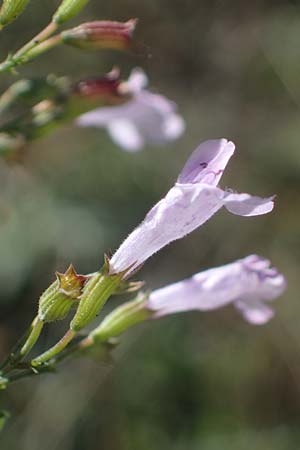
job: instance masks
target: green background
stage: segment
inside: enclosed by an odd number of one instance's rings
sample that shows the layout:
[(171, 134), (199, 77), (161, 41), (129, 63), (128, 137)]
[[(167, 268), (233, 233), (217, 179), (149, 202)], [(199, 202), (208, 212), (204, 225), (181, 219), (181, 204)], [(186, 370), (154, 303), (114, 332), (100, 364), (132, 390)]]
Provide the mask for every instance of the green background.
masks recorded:
[[(125, 54), (109, 51), (86, 53), (66, 46), (56, 49), (20, 69), (18, 77), (44, 76), (49, 73), (72, 76), (73, 81), (104, 74), (117, 64), (126, 78), (134, 66), (144, 67), (149, 77), (151, 89), (175, 100), (187, 124), (186, 134), (175, 143), (132, 154), (124, 152), (111, 142), (105, 131), (67, 126), (27, 147), (16, 163), (0, 162), (0, 350), (3, 357), (26, 328), (36, 311), (38, 297), (51, 281), (55, 270), (64, 270), (71, 261), (79, 272), (87, 273), (99, 269), (105, 251), (113, 250), (142, 219), (149, 208), (162, 197), (173, 183), (189, 154), (202, 141), (223, 136), (234, 140), (238, 148), (222, 180), (222, 186), (263, 196), (277, 194), (275, 212), (258, 218), (242, 218), (222, 211), (190, 236), (165, 248), (149, 260), (138, 275), (151, 289), (181, 279), (209, 267), (221, 265), (253, 253), (268, 257), (287, 276), (289, 288), (274, 304), (276, 316), (267, 326), (255, 327), (247, 324), (232, 307), (209, 313), (189, 313), (136, 327), (126, 334), (115, 354), (115, 364), (79, 359), (66, 364), (58, 374), (22, 381), (1, 394), (1, 405), (13, 415), (0, 438), (1, 448), (8, 450), (270, 450), (296, 450), (300, 444), (300, 315), (299, 292), (300, 236), (299, 224), (300, 164), (300, 6), (298, 1), (144, 0), (111, 0), (107, 2), (92, 0), (81, 15), (71, 22), (75, 25), (87, 20), (140, 18), (133, 52)], [(23, 15), (1, 34), (0, 53), (4, 59), (8, 51), (18, 48), (46, 25), (58, 2), (32, 0)], [(67, 324), (46, 326), (37, 351), (41, 351), (59, 338)], [(1, 91), (11, 83), (13, 75), (1, 75)], [(122, 300), (117, 297), (108, 303), (106, 312)]]

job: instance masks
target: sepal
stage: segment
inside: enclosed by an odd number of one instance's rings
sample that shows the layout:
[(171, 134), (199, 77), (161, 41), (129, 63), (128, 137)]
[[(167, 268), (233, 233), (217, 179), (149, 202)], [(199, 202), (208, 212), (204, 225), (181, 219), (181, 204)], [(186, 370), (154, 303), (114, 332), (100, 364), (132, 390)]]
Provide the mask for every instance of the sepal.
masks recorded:
[(55, 13), (53, 17), (53, 22), (59, 25), (62, 24), (67, 21), (76, 16), (84, 7), (88, 2), (90, 0), (63, 0), (61, 4)]
[(90, 277), (77, 274), (72, 265), (71, 264), (64, 274), (56, 273), (57, 278), (41, 296), (39, 302), (38, 318), (42, 321), (47, 322), (64, 319), (70, 310), (72, 306), (77, 305), (85, 285)]
[(59, 291), (64, 294), (71, 298), (75, 299), (79, 298), (82, 293), (83, 287), (90, 277), (90, 276), (81, 275), (76, 272), (72, 264), (71, 264), (65, 273), (55, 272), (56, 276), (59, 283)]
[(29, 2), (29, 0), (3, 0), (3, 3), (0, 12), (0, 28), (1, 28), (7, 25), (15, 20), (24, 10)]
[(90, 333), (90, 337), (96, 342), (103, 342), (109, 339), (117, 337), (131, 327), (150, 318), (152, 316), (152, 312), (146, 307), (147, 301), (149, 294), (145, 293), (140, 293), (135, 300), (125, 303), (114, 310), (103, 320), (99, 326)]

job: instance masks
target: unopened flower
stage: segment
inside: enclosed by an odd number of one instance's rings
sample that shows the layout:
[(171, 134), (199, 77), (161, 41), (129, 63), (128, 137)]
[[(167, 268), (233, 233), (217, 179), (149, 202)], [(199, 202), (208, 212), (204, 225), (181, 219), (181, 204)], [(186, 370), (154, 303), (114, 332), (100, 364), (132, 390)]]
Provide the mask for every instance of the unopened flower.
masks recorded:
[[(122, 91), (122, 83), (120, 79), (120, 74), (118, 68), (114, 68), (108, 73), (102, 77), (86, 79), (79, 82), (74, 86), (72, 92), (73, 96), (80, 97), (81, 103), (85, 100), (88, 102), (94, 101), (97, 102), (101, 101), (105, 105), (119, 105), (127, 101), (131, 97), (127, 93)], [(101, 108), (104, 109), (112, 109), (110, 108)]]
[(160, 249), (175, 240), (183, 237), (197, 228), (205, 222), (223, 206), (232, 213), (243, 216), (252, 216), (264, 214), (270, 212), (274, 205), (272, 197), (268, 198), (262, 198), (243, 193), (241, 194), (224, 191), (217, 186), (227, 164), (235, 149), (235, 144), (225, 139), (207, 141), (201, 144), (190, 157), (180, 174), (177, 181), (164, 198), (155, 205), (149, 212), (142, 223), (132, 232), (115, 253), (110, 261), (110, 267), (111, 273), (118, 273), (130, 268), (128, 275), (133, 272), (152, 255)]
[(127, 82), (122, 87), (131, 95), (131, 99), (122, 105), (114, 107), (99, 108), (84, 114), (77, 119), (76, 123), (80, 126), (102, 127), (106, 128), (113, 140), (124, 149), (128, 151), (138, 151), (147, 144), (158, 144), (177, 139), (184, 132), (185, 126), (184, 122), (181, 116), (176, 113), (176, 104), (161, 95), (152, 93), (144, 88), (148, 82), (146, 75), (141, 69), (134, 69)]
[(84, 49), (95, 49), (104, 48), (124, 50), (131, 46), (133, 33), (135, 29), (137, 21), (136, 19), (131, 19), (126, 22), (106, 21), (96, 21), (84, 23), (75, 28), (62, 32), (61, 35), (62, 41), (67, 44)]
[(175, 283), (152, 292), (146, 303), (146, 308), (154, 312), (152, 317), (156, 318), (174, 313), (192, 310), (206, 311), (216, 309), (231, 303), (239, 310), (247, 321), (254, 324), (263, 324), (273, 317), (273, 310), (264, 302), (270, 302), (282, 294), (286, 287), (285, 277), (274, 268), (270, 266), (270, 261), (256, 255), (251, 255), (245, 258), (226, 265), (201, 272), (188, 279)]
[(196, 274), (190, 278), (167, 286), (154, 291), (148, 295), (140, 293), (136, 300), (123, 304), (111, 312), (96, 329), (91, 332), (90, 337), (96, 342), (106, 341), (121, 334), (133, 326), (146, 320), (160, 318), (171, 314), (195, 310), (208, 311), (220, 308), (232, 303), (241, 313), (246, 320), (252, 324), (259, 325), (266, 323), (273, 317), (274, 313), (269, 303), (281, 295), (287, 286), (283, 275), (270, 265), (270, 261), (256, 255), (251, 255), (244, 258), (223, 266), (207, 270)]

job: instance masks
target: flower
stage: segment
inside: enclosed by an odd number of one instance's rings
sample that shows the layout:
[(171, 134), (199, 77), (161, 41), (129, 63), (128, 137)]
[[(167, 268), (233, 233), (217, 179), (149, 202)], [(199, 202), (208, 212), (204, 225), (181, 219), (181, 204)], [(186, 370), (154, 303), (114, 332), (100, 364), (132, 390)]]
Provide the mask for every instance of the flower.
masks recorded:
[(257, 255), (252, 255), (223, 266), (207, 270), (196, 274), (190, 278), (167, 286), (147, 294), (140, 292), (135, 300), (124, 303), (110, 313), (90, 335), (91, 339), (96, 343), (106, 341), (123, 333), (129, 328), (147, 320), (160, 318), (171, 314), (195, 310), (206, 311), (217, 309), (232, 303), (249, 323), (256, 325), (261, 325), (267, 322), (273, 317), (274, 313), (270, 306), (266, 304), (275, 299), (283, 293), (286, 287), (286, 281), (283, 275), (270, 265), (270, 261)]
[(110, 273), (117, 273), (128, 269), (127, 275), (133, 272), (149, 257), (163, 247), (175, 240), (183, 237), (197, 228), (205, 222), (223, 206), (232, 213), (243, 216), (252, 216), (264, 214), (270, 212), (274, 205), (272, 197), (268, 198), (262, 198), (243, 193), (241, 194), (224, 191), (217, 186), (227, 164), (235, 149), (235, 144), (225, 139), (205, 141), (198, 147), (188, 160), (174, 185), (163, 199), (156, 204), (148, 213), (143, 221), (125, 240), (110, 260)]
[(176, 113), (176, 104), (161, 95), (153, 93), (144, 89), (148, 82), (146, 75), (142, 70), (137, 68), (133, 70), (126, 84), (124, 83), (123, 88), (127, 90), (132, 97), (128, 102), (120, 106), (100, 108), (93, 110), (82, 115), (75, 121), (77, 125), (82, 126), (105, 127), (109, 133), (114, 142), (126, 150), (132, 152), (137, 151), (144, 147), (147, 143), (152, 144), (158, 144), (177, 139), (184, 131), (185, 125), (181, 116)]
[(274, 314), (273, 310), (265, 303), (273, 300), (283, 293), (286, 287), (285, 277), (274, 268), (270, 266), (270, 261), (256, 255), (250, 255), (245, 258), (223, 266), (207, 270), (196, 274), (190, 278), (167, 286), (152, 292), (144, 307), (154, 312), (153, 318), (158, 318), (169, 314), (193, 310), (207, 311), (220, 308), (232, 302), (246, 320), (253, 324), (263, 324), (270, 320)]

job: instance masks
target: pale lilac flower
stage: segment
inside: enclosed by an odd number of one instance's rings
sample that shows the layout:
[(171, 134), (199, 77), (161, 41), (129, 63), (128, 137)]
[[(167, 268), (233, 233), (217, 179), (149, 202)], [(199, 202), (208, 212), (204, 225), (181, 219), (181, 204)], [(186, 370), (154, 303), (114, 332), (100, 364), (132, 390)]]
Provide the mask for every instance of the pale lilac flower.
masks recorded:
[(244, 194), (233, 193), (222, 190), (217, 185), (227, 164), (235, 149), (235, 145), (225, 139), (205, 141), (196, 150), (187, 161), (175, 184), (163, 199), (154, 206), (146, 216), (144, 220), (128, 237), (113, 256), (110, 262), (111, 273), (118, 273), (130, 268), (127, 275), (131, 273), (136, 269), (152, 255), (170, 242), (183, 237), (197, 228), (205, 222), (223, 206), (232, 213), (243, 216), (254, 216), (270, 212), (274, 206), (272, 198), (262, 198)]
[(201, 272), (188, 279), (175, 283), (152, 292), (143, 307), (154, 312), (153, 318), (158, 318), (170, 314), (192, 310), (206, 311), (216, 309), (231, 303), (238, 309), (246, 320), (253, 324), (263, 324), (270, 320), (274, 314), (273, 310), (264, 302), (270, 302), (282, 294), (286, 287), (285, 277), (274, 268), (270, 267), (270, 261), (256, 255), (252, 255), (227, 265)]
[(148, 82), (146, 75), (141, 69), (134, 69), (131, 74), (126, 84), (126, 88), (129, 94), (132, 94), (132, 99), (122, 105), (99, 108), (81, 115), (76, 122), (78, 126), (84, 126), (106, 128), (114, 142), (127, 151), (137, 151), (147, 144), (158, 144), (177, 139), (184, 132), (185, 126), (184, 121), (181, 116), (176, 113), (176, 104), (161, 95), (152, 93), (144, 88)]

